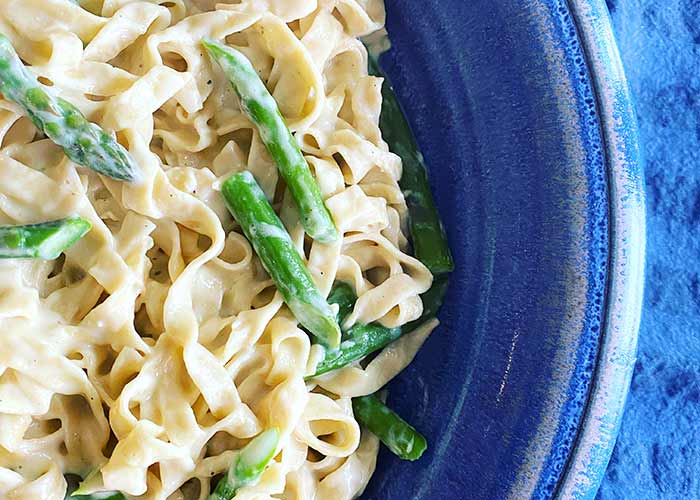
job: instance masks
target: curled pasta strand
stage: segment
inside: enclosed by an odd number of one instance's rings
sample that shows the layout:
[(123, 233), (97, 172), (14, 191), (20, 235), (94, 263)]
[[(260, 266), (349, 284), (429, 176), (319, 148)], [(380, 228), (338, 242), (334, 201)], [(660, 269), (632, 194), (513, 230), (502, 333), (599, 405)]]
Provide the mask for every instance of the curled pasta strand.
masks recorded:
[[(377, 321), (387, 326), (402, 326), (423, 314), (420, 295), (430, 287), (433, 278), (422, 264), (408, 254), (406, 204), (398, 182), (402, 173), (401, 159), (389, 151), (378, 128), (382, 80), (367, 74), (367, 51), (357, 37), (381, 29), (385, 16), (382, 0), (83, 0), (79, 6), (65, 0), (5, 0), (0, 11), (0, 28), (38, 79), (115, 137), (136, 161), (144, 179), (139, 185), (119, 182), (74, 165), (52, 141), (43, 137), (17, 105), (0, 98), (0, 223), (28, 223), (76, 214), (89, 220), (93, 229), (55, 261), (0, 261), (0, 326), (13, 334), (0, 337), (0, 495), (4, 498), (64, 498), (66, 472), (82, 474), (87, 490), (113, 489), (145, 499), (205, 499), (213, 486), (212, 478), (228, 469), (236, 453), (253, 437), (272, 426), (280, 429), (279, 451), (256, 484), (240, 489), (237, 499), (351, 499), (362, 493), (375, 467), (378, 441), (361, 430), (353, 415), (350, 398), (376, 391), (406, 367), (437, 323), (433, 321), (397, 340), (366, 364), (357, 363), (305, 383), (325, 353), (297, 323), (220, 197), (220, 184), (234, 172), (251, 171), (280, 216), (320, 291), (327, 295), (338, 280), (351, 284), (358, 298), (346, 324)], [(245, 53), (277, 102), (314, 175), (342, 237), (335, 244), (322, 244), (306, 238), (291, 198), (254, 124), (245, 116), (227, 80), (199, 46), (203, 36), (221, 40)]]

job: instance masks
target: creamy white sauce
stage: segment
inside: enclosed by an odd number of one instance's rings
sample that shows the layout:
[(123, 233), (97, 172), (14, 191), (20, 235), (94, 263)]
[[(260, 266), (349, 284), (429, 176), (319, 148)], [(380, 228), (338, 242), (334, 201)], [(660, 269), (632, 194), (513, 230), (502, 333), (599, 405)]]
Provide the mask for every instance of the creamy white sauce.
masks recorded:
[[(191, 499), (197, 489), (207, 493), (213, 486), (211, 478), (227, 470), (236, 454), (250, 438), (273, 426), (280, 429), (279, 451), (257, 484), (240, 489), (240, 498), (279, 496), (286, 487), (289, 499), (350, 500), (362, 493), (375, 467), (378, 440), (362, 432), (352, 413), (351, 398), (379, 389), (409, 363), (435, 323), (392, 344), (365, 368), (356, 364), (307, 383), (304, 378), (319, 360), (319, 350), (290, 313), (241, 234), (225, 234), (234, 226), (215, 187), (235, 172), (249, 169), (271, 199), (280, 180), (275, 166), (220, 71), (200, 44), (201, 38), (226, 39), (247, 56), (277, 101), (286, 121), (299, 137), (312, 138), (322, 147), (304, 148), (335, 223), (342, 230), (341, 241), (331, 245), (312, 242), (304, 259), (324, 297), (336, 279), (351, 283), (359, 296), (351, 320), (400, 325), (418, 318), (423, 310), (419, 296), (429, 288), (433, 278), (425, 267), (404, 252), (406, 207), (397, 182), (400, 160), (383, 149), (377, 124), (381, 100), (376, 79), (367, 76), (359, 36), (382, 28), (385, 17), (381, 0), (342, 0), (343, 8), (332, 11), (337, 2), (244, 0), (231, 6), (208, 0), (155, 3), (150, 1), (106, 2), (96, 15), (66, 0), (4, 0), (0, 20), (21, 57), (51, 90), (79, 108), (87, 118), (125, 140), (144, 177), (139, 186), (113, 181), (67, 162), (61, 149), (38, 135), (8, 94), (0, 103), (0, 224), (20, 224), (77, 214), (91, 221), (94, 229), (66, 252), (65, 263), (23, 259), (0, 261), (0, 484), (0, 498), (64, 499), (67, 473), (88, 477), (82, 491), (121, 491), (130, 499)], [(297, 248), (303, 248), (297, 214), (287, 194), (277, 208)], [(272, 238), (287, 238), (278, 227), (262, 224), (256, 230)], [(298, 308), (329, 307), (321, 300)], [(52, 113), (41, 112), (46, 121), (56, 120)], [(342, 151), (343, 166), (332, 158)], [(247, 98), (270, 99), (259, 92)]]

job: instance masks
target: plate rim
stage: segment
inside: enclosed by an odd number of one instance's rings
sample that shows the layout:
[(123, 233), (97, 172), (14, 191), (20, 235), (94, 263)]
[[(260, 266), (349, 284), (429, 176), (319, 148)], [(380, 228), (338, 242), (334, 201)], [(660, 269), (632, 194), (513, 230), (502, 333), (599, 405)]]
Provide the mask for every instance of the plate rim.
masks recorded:
[(597, 359), (589, 393), (577, 434), (554, 496), (560, 499), (594, 499), (604, 477), (619, 431), (636, 359), (637, 342), (642, 310), (646, 233), (643, 170), (635, 108), (615, 39), (608, 10), (604, 0), (567, 0), (582, 46), (595, 99), (604, 147), (604, 157), (609, 193), (609, 258), (604, 311), (604, 326), (601, 330)]

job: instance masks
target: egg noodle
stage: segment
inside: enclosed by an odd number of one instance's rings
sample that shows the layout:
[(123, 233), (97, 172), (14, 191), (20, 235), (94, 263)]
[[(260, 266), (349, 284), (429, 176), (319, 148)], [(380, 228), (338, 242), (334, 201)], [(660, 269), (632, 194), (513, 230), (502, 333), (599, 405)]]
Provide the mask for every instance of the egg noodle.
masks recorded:
[[(265, 428), (278, 427), (281, 435), (279, 450), (257, 484), (240, 489), (235, 499), (354, 499), (364, 490), (375, 467), (379, 441), (361, 430), (353, 415), (351, 398), (376, 392), (405, 367), (438, 322), (434, 320), (390, 345), (368, 363), (358, 363), (305, 382), (324, 353), (298, 325), (225, 206), (217, 188), (232, 173), (249, 169), (275, 206), (324, 297), (336, 280), (351, 283), (359, 298), (346, 324), (377, 322), (392, 328), (420, 318), (423, 308), (419, 295), (429, 289), (433, 279), (426, 267), (407, 253), (406, 206), (400, 187), (401, 159), (390, 152), (378, 129), (382, 79), (367, 75), (367, 52), (358, 38), (382, 29), (385, 15), (382, 0), (150, 0), (0, 0), (0, 28), (38, 79), (118, 138), (136, 160), (145, 180), (137, 185), (115, 181), (72, 163), (58, 146), (42, 136), (15, 103), (0, 99), (0, 224), (26, 224), (78, 214), (92, 223), (93, 229), (56, 261), (0, 260), (0, 499), (64, 499), (67, 473), (83, 477), (87, 491), (119, 490), (130, 499), (203, 499), (211, 492), (214, 476), (226, 471), (235, 452)], [(199, 44), (203, 36), (222, 41), (246, 54), (271, 92), (310, 165), (342, 238), (332, 245), (306, 240), (293, 204), (253, 124), (246, 118), (228, 81)]]

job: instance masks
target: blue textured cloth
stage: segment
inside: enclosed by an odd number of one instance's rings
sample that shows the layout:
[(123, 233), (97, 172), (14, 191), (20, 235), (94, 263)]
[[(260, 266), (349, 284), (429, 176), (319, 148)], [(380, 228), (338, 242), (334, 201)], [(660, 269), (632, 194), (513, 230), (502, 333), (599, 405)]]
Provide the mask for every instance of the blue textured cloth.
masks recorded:
[(637, 363), (619, 437), (598, 500), (699, 499), (700, 493), (700, 0), (608, 0), (622, 57), (637, 106), (641, 139), (645, 157), (648, 222), (646, 291)]

